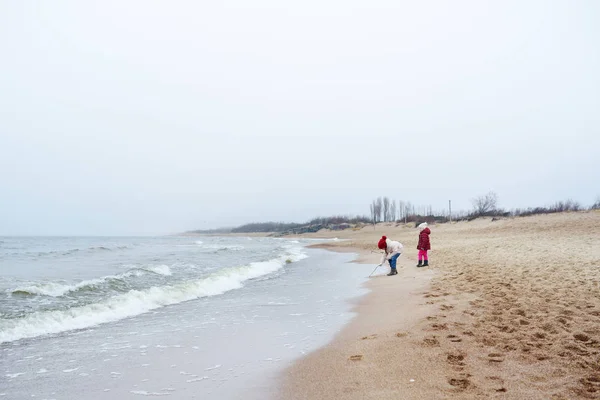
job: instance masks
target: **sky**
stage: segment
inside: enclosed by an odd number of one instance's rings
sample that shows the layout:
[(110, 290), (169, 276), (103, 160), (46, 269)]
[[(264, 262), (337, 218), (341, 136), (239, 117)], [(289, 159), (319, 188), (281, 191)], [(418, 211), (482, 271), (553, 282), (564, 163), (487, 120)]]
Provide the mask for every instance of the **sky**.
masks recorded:
[(470, 209), (472, 199), (491, 190), (498, 194), (499, 206), (507, 208), (544, 205), (570, 198), (589, 206), (600, 194), (600, 1), (389, 1), (307, 0), (300, 2), (256, 1), (18, 1), (0, 0), (0, 235), (155, 235), (262, 221), (304, 221), (314, 217), (343, 214), (368, 214), (371, 201), (380, 195), (443, 211), (451, 199), (453, 210)]

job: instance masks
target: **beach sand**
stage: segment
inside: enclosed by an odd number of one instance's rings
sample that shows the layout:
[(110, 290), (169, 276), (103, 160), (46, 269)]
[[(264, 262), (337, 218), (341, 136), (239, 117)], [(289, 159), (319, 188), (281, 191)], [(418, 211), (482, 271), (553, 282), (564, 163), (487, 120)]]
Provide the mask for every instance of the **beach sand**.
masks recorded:
[(415, 268), (418, 230), (412, 225), (381, 224), (353, 231), (321, 232), (303, 237), (335, 237), (346, 240), (319, 245), (333, 250), (360, 252), (359, 262), (371, 265), (347, 264), (344, 268), (363, 268), (367, 276), (380, 258), (371, 252), (382, 234), (403, 243), (405, 248), (399, 262), (399, 274), (393, 277), (376, 276), (367, 283), (370, 293), (357, 301), (355, 309), (357, 316), (329, 345), (300, 360), (285, 372), (279, 396), (283, 399), (475, 399), (492, 398), (515, 399), (600, 399), (600, 211), (495, 220), (487, 219), (431, 226), (430, 268)]

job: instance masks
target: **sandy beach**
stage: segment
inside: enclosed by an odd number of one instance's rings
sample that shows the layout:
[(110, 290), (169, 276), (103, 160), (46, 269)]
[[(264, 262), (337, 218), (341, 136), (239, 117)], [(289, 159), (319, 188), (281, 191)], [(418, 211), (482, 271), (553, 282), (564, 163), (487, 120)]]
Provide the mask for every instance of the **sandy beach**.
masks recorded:
[(393, 277), (376, 276), (367, 283), (370, 293), (357, 301), (355, 306), (356, 318), (327, 346), (303, 358), (285, 372), (279, 397), (283, 399), (440, 399), (444, 398), (567, 399), (579, 398), (592, 399), (600, 398), (600, 213), (596, 211), (495, 220), (487, 219), (431, 226), (430, 268), (416, 268), (418, 231), (413, 224), (381, 224), (360, 229), (312, 234), (303, 237), (335, 237), (346, 240), (319, 245), (334, 250), (360, 253), (356, 264), (347, 264), (344, 268), (363, 268), (367, 276), (378, 261), (378, 255), (371, 252), (382, 234), (404, 243), (404, 252), (399, 261), (399, 274)]

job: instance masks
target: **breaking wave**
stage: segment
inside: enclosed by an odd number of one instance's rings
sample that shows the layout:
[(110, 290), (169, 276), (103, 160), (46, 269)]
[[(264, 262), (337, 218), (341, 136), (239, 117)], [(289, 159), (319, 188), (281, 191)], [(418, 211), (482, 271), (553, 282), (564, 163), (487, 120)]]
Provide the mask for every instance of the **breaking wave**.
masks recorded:
[[(143, 290), (134, 290), (104, 299), (94, 303), (60, 310), (40, 311), (28, 314), (20, 318), (0, 320), (0, 343), (8, 342), (50, 334), (55, 334), (72, 330), (88, 328), (97, 325), (116, 321), (148, 312), (165, 306), (209, 296), (216, 296), (242, 287), (245, 281), (258, 278), (280, 270), (290, 261), (297, 261), (306, 257), (301, 248), (287, 250), (281, 257), (262, 262), (254, 262), (244, 266), (222, 269), (204, 278), (168, 285), (151, 287)], [(102, 280), (120, 278), (116, 275), (83, 282), (69, 286), (49, 286), (42, 289), (38, 286), (34, 289), (55, 295), (73, 290), (82, 285), (93, 285)], [(154, 273), (164, 273), (171, 272), (167, 268), (158, 268)], [(26, 289), (30, 293), (31, 288)]]
[(127, 278), (141, 276), (147, 273), (152, 273), (167, 276), (173, 275), (170, 269), (167, 265), (158, 265), (156, 266), (149, 266), (133, 269), (122, 274), (114, 275), (110, 275), (90, 280), (86, 280), (73, 284), (65, 284), (53, 282), (33, 283), (29, 285), (23, 286), (13, 289), (10, 293), (14, 295), (26, 295), (60, 297), (70, 293), (88, 290), (92, 290), (108, 283), (119, 281), (123, 281)]

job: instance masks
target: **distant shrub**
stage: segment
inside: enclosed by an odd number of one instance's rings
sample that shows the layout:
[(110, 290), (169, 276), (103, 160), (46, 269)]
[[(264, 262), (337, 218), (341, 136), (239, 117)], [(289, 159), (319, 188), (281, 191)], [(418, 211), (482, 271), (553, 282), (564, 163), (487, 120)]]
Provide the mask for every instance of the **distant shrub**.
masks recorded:
[(584, 210), (580, 203), (569, 199), (565, 201), (559, 201), (550, 206), (546, 207), (539, 207), (523, 209), (516, 209), (511, 212), (512, 215), (518, 217), (523, 217), (542, 214), (548, 214), (564, 212), (572, 212)]
[(474, 210), (473, 214), (480, 216), (489, 215), (487, 214), (492, 213), (496, 211), (498, 200), (498, 196), (495, 192), (491, 191), (486, 194), (473, 199), (472, 198), (472, 202)]

